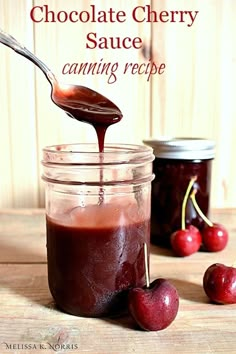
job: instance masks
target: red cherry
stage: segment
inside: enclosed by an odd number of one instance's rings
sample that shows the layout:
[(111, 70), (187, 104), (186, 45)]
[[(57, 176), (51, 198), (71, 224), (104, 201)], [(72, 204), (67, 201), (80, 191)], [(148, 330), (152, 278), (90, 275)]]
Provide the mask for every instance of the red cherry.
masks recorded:
[(198, 204), (196, 200), (196, 195), (197, 191), (198, 190), (194, 189), (190, 196), (190, 197), (195, 208), (198, 213), (202, 218), (206, 224), (206, 225), (202, 232), (202, 237), (203, 245), (206, 250), (211, 252), (215, 252), (223, 250), (226, 246), (228, 241), (228, 233), (224, 226), (220, 224), (214, 223), (211, 222), (203, 213)]
[(215, 303), (224, 304), (231, 304), (236, 303), (236, 267), (230, 267), (226, 266), (223, 264), (217, 263), (210, 266), (205, 272), (203, 279), (203, 286), (207, 296)]
[(192, 254), (198, 251), (201, 245), (202, 239), (201, 235), (198, 229), (191, 225), (186, 228), (185, 220), (186, 212), (186, 207), (189, 195), (192, 188), (197, 178), (198, 177), (194, 176), (190, 180), (184, 196), (182, 204), (181, 219), (181, 229), (176, 231), (171, 235), (170, 240), (171, 245), (176, 255), (181, 256), (187, 256)]
[(192, 225), (191, 225), (186, 228), (188, 229), (179, 230), (175, 231), (171, 236), (170, 240), (172, 248), (176, 254), (176, 255), (184, 257), (184, 256), (188, 256), (198, 251), (200, 248), (202, 242), (202, 238), (200, 233), (198, 229)]
[(176, 289), (169, 281), (165, 279), (159, 278), (152, 282), (149, 287), (141, 288), (134, 288), (129, 291), (128, 300), (128, 304), (130, 313), (139, 326), (143, 329), (149, 331), (158, 331), (163, 329), (169, 326), (174, 320), (178, 312), (179, 304), (179, 298), (178, 293)]
[(214, 223), (213, 226), (207, 226), (203, 229), (202, 234), (202, 239), (204, 248), (208, 251), (213, 252), (217, 252), (223, 250), (226, 246), (228, 242), (228, 233), (224, 226), (220, 224)]

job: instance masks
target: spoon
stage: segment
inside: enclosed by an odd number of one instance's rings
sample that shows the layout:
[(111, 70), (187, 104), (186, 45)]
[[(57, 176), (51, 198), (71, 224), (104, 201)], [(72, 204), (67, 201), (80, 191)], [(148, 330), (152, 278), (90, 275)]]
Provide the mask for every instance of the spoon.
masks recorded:
[(0, 29), (0, 42), (14, 50), (17, 53), (23, 56), (32, 62), (43, 72), (50, 84), (52, 89), (51, 92), (51, 98), (54, 103), (63, 110), (71, 117), (84, 122), (94, 125), (100, 125), (106, 127), (121, 120), (122, 114), (119, 108), (112, 102), (104, 96), (97, 92), (89, 88), (80, 85), (64, 84), (58, 82), (55, 76), (49, 68), (38, 58), (25, 47), (19, 43), (16, 39), (7, 33)]

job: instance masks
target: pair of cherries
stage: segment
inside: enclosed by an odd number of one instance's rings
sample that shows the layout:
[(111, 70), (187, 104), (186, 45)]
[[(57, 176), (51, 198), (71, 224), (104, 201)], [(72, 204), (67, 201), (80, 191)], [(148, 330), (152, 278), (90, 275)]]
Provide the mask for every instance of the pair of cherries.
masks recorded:
[[(228, 242), (228, 233), (224, 226), (218, 223), (213, 223), (204, 215), (199, 206), (197, 202), (196, 197), (197, 189), (194, 188), (194, 184), (197, 178), (193, 177), (190, 181), (185, 194), (182, 205), (181, 220), (181, 229), (174, 232), (171, 236), (170, 240), (171, 246), (173, 250), (177, 256), (188, 256), (198, 251), (202, 246), (206, 251), (213, 252), (217, 252), (223, 250), (226, 246)], [(197, 212), (206, 224), (201, 233), (195, 226), (191, 225), (186, 227), (185, 222), (186, 206), (189, 198), (192, 200), (193, 205)]]

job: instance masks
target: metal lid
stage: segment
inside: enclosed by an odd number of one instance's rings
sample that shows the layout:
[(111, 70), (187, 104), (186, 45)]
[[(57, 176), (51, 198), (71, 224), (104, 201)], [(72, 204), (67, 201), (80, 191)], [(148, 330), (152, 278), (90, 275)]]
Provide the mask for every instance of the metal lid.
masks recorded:
[(196, 160), (201, 159), (205, 160), (206, 159), (213, 159), (215, 155), (215, 143), (214, 141), (201, 138), (168, 138), (164, 137), (156, 140), (154, 139), (146, 140), (142, 141), (147, 145), (152, 147), (154, 151), (154, 155), (159, 158), (176, 159)]

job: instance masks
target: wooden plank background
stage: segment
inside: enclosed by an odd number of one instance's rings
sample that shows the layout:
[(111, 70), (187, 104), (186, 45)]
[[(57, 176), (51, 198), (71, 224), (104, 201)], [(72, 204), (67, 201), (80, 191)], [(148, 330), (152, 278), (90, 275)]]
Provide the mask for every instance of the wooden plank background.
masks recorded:
[[(14, 36), (43, 60), (55, 73), (62, 80), (88, 86), (98, 90), (117, 103), (125, 115), (122, 122), (108, 130), (107, 141), (114, 142), (141, 143), (143, 139), (150, 136), (157, 137), (161, 135), (206, 137), (216, 141), (217, 150), (212, 179), (212, 196), (211, 203), (213, 207), (236, 207), (236, 200), (234, 152), (236, 148), (236, 143), (234, 137), (236, 132), (234, 96), (236, 89), (236, 47), (235, 43), (236, 27), (234, 16), (236, 12), (236, 0), (193, 0), (190, 5), (188, 0), (145, 1), (145, 5), (150, 4), (154, 10), (185, 10), (200, 11), (192, 28), (182, 23), (138, 23), (132, 20), (130, 13), (135, 6), (144, 6), (142, 0), (116, 0), (111, 4), (109, 0), (96, 0), (96, 5), (99, 10), (107, 10), (112, 6), (116, 11), (123, 10), (128, 14), (126, 24), (66, 23), (32, 23), (29, 14), (34, 5), (41, 6), (45, 4), (45, 0), (0, 0), (0, 27)], [(41, 181), (41, 152), (44, 145), (59, 143), (96, 141), (95, 133), (90, 126), (67, 118), (50, 100), (50, 88), (42, 73), (30, 63), (4, 46), (0, 44), (0, 152), (0, 207), (44, 207), (44, 187)], [(93, 50), (85, 48), (87, 32), (97, 32), (98, 36), (141, 37), (145, 43), (145, 52), (148, 59), (150, 42), (155, 61), (166, 64), (166, 71), (162, 76), (155, 75), (149, 83), (144, 75), (123, 75), (118, 73), (117, 83), (109, 84), (106, 75), (63, 75), (61, 71), (64, 63), (83, 62), (119, 62), (120, 71), (127, 62), (145, 62), (142, 50)], [(94, 1), (86, 0), (49, 0), (48, 5), (54, 11), (87, 10)]]

